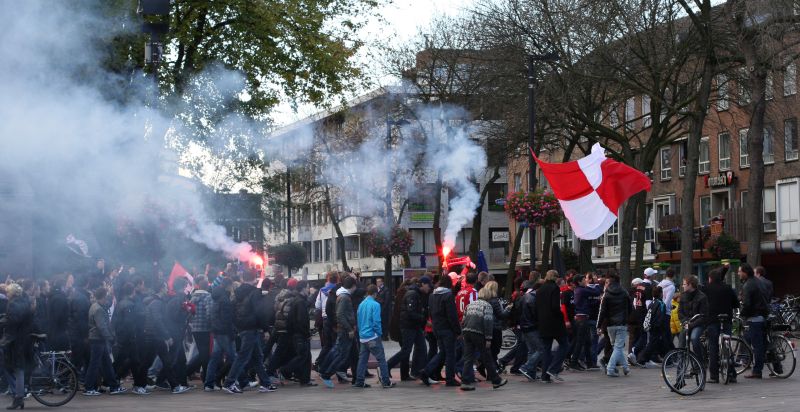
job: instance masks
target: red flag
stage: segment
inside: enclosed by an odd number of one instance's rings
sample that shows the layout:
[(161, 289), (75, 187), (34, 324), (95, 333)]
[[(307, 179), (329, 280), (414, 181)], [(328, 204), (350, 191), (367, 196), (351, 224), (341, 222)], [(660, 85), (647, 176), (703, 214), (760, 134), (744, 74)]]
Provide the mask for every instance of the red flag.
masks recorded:
[(643, 190), (649, 191), (652, 187), (649, 178), (641, 172), (625, 164), (606, 158), (604, 151), (599, 144), (595, 144), (590, 155), (575, 161), (557, 164), (543, 162), (534, 156), (551, 187), (574, 231), (579, 238), (587, 240), (596, 239), (608, 230), (617, 219), (618, 210), (623, 202), (633, 195)]
[(168, 279), (168, 291), (170, 295), (174, 294), (173, 286), (174, 282), (177, 278), (182, 277), (189, 278), (190, 276), (189, 272), (181, 265), (176, 261), (172, 269)]

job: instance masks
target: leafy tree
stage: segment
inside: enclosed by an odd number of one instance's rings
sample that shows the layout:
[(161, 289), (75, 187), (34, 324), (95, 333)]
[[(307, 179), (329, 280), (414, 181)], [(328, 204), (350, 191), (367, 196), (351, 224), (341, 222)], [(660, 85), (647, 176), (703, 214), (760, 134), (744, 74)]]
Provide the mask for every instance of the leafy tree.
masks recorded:
[(307, 262), (305, 249), (301, 245), (294, 243), (289, 244), (284, 244), (273, 247), (270, 248), (269, 253), (274, 259), (275, 264), (288, 267), (290, 272), (293, 269), (302, 267)]

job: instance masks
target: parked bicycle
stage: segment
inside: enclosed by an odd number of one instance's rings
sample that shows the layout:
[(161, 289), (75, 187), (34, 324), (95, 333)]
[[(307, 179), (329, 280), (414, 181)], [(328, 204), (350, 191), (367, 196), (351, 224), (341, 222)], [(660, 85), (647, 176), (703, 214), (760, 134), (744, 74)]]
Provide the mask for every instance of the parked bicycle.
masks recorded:
[[(730, 361), (737, 375), (741, 375), (752, 366), (753, 358), (752, 349), (743, 337), (743, 330), (744, 326), (742, 321), (738, 316), (734, 316), (732, 322), (732, 331), (730, 335), (725, 334), (725, 348), (730, 351)], [(705, 334), (701, 339), (705, 353), (708, 353), (708, 345)], [(722, 354), (723, 342), (720, 342), (720, 357)], [(741, 337), (737, 332), (741, 329), (742, 331)], [(722, 371), (722, 362), (720, 365), (720, 371)], [(722, 340), (722, 333), (720, 333), (720, 340)], [(720, 330), (723, 330), (721, 323)]]
[(37, 335), (33, 345), (36, 354), (34, 367), (31, 373), (29, 388), (31, 395), (40, 403), (46, 406), (55, 407), (64, 405), (73, 399), (78, 390), (78, 374), (76, 369), (69, 360), (69, 352), (61, 351), (42, 351), (44, 335)]
[(683, 325), (684, 331), (681, 337), (681, 347), (674, 349), (667, 353), (662, 364), (662, 377), (670, 390), (684, 396), (688, 396), (693, 395), (704, 389), (706, 381), (705, 367), (697, 355), (690, 350), (689, 340), (690, 332), (687, 325), (702, 315), (697, 314), (691, 320)]

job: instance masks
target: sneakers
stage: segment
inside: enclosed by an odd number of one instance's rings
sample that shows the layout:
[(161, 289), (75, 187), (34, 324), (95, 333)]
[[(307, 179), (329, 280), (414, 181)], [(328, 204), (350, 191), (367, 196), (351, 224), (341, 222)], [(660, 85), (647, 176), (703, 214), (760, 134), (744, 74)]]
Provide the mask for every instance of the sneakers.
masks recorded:
[(612, 371), (607, 371), (606, 374), (609, 377), (617, 377), (621, 376), (619, 374), (616, 370), (610, 370)]
[(116, 395), (125, 393), (127, 390), (127, 389), (121, 386), (118, 386), (118, 387), (111, 389), (110, 388), (109, 395)]
[(172, 389), (167, 383), (156, 383), (154, 386), (155, 389), (161, 390), (168, 391)]
[(264, 386), (262, 385), (258, 386), (258, 392), (261, 393), (266, 393), (273, 392), (277, 390), (277, 386), (270, 384), (271, 385)]
[(383, 389), (388, 389), (393, 388), (397, 385), (396, 384), (395, 382), (387, 382), (389, 383), (384, 383), (381, 385)]
[(503, 378), (499, 381), (495, 383), (493, 383), (493, 389), (497, 389), (507, 384), (508, 382), (508, 380)]
[(83, 392), (84, 397), (85, 396), (100, 396), (101, 394), (99, 391), (95, 390), (87, 390)]
[(427, 378), (428, 382), (428, 385), (438, 384), (442, 382), (441, 381), (433, 379), (429, 377)]
[(240, 389), (235, 383), (228, 386), (224, 386), (223, 389), (226, 392), (230, 394), (239, 394), (243, 393), (241, 389)]
[(215, 388), (214, 387), (204, 386), (204, 389), (202, 389), (206, 392), (214, 392), (215, 390)]
[(352, 387), (357, 388), (370, 388), (371, 386), (371, 385), (361, 382), (363, 383), (356, 383), (352, 385)]
[(526, 370), (521, 368), (520, 371), (521, 374), (526, 377), (529, 381), (534, 382), (537, 380), (535, 373), (532, 373)]
[(623, 373), (625, 376), (629, 375), (630, 372), (630, 368), (623, 368)]
[(475, 390), (475, 386), (472, 384), (462, 383), (460, 386), (460, 390), (465, 391), (473, 391)]
[(334, 384), (332, 380), (329, 378), (321, 378), (322, 381), (324, 385), (328, 388), (332, 389), (334, 388)]
[(634, 366), (638, 366), (641, 367), (642, 365), (638, 362), (636, 357), (634, 353), (629, 353), (628, 358), (629, 363)]
[(133, 394), (140, 395), (148, 395), (152, 393), (145, 388), (146, 387), (133, 387), (132, 392)]
[(171, 390), (172, 394), (179, 394), (184, 393), (192, 389), (190, 388), (182, 385), (178, 385)]
[(565, 381), (564, 379), (559, 376), (559, 374), (550, 372), (548, 370), (547, 374), (553, 382), (557, 382), (560, 383)]
[(648, 361), (642, 366), (645, 368), (652, 368), (650, 369), (660, 368), (661, 366), (661, 365), (657, 363), (652, 361)]
[(420, 372), (418, 376), (424, 385), (429, 386), (431, 385), (429, 377), (428, 378), (427, 373), (423, 372)]

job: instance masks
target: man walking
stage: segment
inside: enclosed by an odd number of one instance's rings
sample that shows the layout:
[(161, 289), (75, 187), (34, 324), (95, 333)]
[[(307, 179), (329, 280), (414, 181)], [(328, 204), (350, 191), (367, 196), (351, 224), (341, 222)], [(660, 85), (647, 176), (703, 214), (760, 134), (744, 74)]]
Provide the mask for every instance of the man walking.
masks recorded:
[(356, 381), (353, 387), (366, 388), (370, 388), (369, 384), (365, 383), (365, 377), (367, 370), (367, 365), (370, 353), (374, 356), (378, 363), (380, 382), (383, 388), (391, 388), (396, 385), (390, 381), (389, 374), (389, 369), (386, 362), (382, 339), (381, 306), (375, 299), (378, 293), (378, 287), (375, 285), (369, 285), (366, 290), (367, 297), (359, 304), (357, 316), (358, 324), (359, 340), (361, 344), (356, 375)]
[[(559, 376), (565, 356), (569, 348), (569, 343), (566, 336), (567, 332), (563, 314), (561, 310), (561, 292), (556, 283), (558, 272), (550, 269), (546, 274), (545, 281), (536, 293), (535, 305), (538, 329), (542, 342), (540, 358), (542, 362), (542, 382), (564, 382), (563, 378)], [(553, 358), (551, 348), (554, 340), (559, 344), (555, 357)]]
[(353, 308), (352, 295), (357, 289), (356, 280), (353, 276), (347, 276), (344, 280), (341, 287), (336, 291), (336, 297), (335, 314), (338, 331), (336, 344), (320, 367), (320, 376), (325, 386), (332, 389), (334, 386), (331, 378), (334, 373), (341, 369), (345, 369), (349, 361), (355, 335), (356, 321)]
[(630, 295), (621, 287), (619, 276), (615, 273), (607, 275), (605, 291), (601, 300), (600, 311), (598, 317), (599, 330), (605, 327), (613, 350), (606, 368), (606, 374), (610, 377), (618, 377), (617, 365), (621, 365), (625, 376), (629, 373), (630, 369), (625, 354), (625, 346), (627, 339), (627, 321), (632, 309), (632, 305)]
[[(754, 361), (752, 372), (744, 377), (747, 379), (761, 379), (764, 363), (766, 349), (765, 344), (765, 320), (769, 313), (769, 309), (767, 296), (764, 292), (764, 287), (761, 280), (756, 277), (752, 268), (748, 263), (742, 263), (739, 268), (738, 273), (739, 277), (743, 284), (742, 289), (742, 302), (740, 316), (747, 322), (748, 332), (746, 337), (752, 345)], [(682, 309), (683, 303), (680, 304)]]

